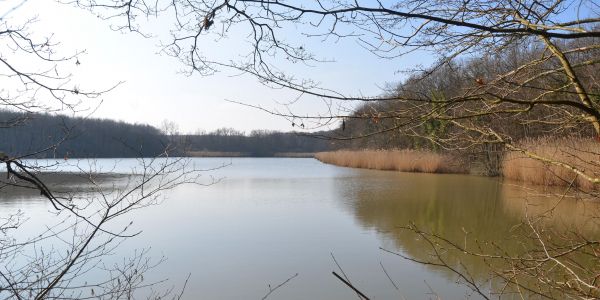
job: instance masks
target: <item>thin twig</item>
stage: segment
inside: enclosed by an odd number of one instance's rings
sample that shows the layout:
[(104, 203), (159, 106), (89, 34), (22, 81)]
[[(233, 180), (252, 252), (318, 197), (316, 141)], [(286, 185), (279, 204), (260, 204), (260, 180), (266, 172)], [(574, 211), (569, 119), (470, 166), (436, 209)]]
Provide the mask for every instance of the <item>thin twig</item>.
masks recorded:
[(398, 286), (397, 286), (388, 273), (384, 267), (384, 266), (380, 260), (380, 266), (381, 266), (383, 271), (392, 284), (396, 289), (397, 290), (399, 290)]
[(182, 297), (184, 293), (189, 280), (191, 276), (191, 273), (189, 273), (185, 281), (181, 291), (180, 294), (179, 294), (177, 299), (180, 300)]
[[(348, 277), (345, 273), (341, 266), (337, 261), (333, 253), (331, 251), (330, 254), (334, 262), (344, 277), (347, 282), (350, 283), (350, 281)], [(360, 300), (361, 298), (361, 297), (358, 293), (357, 295), (359, 299)]]
[(299, 275), (299, 273), (297, 273), (295, 274), (289, 278), (285, 280), (285, 281), (278, 285), (273, 288), (269, 285), (269, 292), (261, 299), (263, 300), (267, 299), (273, 292), (286, 284)]

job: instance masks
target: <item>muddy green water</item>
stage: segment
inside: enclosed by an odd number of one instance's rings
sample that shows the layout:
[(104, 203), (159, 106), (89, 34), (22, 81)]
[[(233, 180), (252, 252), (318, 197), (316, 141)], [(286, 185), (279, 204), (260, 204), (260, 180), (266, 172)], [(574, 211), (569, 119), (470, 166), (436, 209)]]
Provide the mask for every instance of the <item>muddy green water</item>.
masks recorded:
[[(343, 168), (323, 164), (313, 159), (263, 158), (193, 158), (198, 165), (207, 167), (230, 163), (227, 167), (206, 173), (204, 177), (223, 178), (220, 182), (210, 186), (184, 185), (167, 192), (162, 204), (141, 210), (132, 215), (135, 229), (144, 230), (141, 235), (127, 241), (114, 256), (127, 255), (136, 249), (150, 247), (150, 256), (168, 259), (149, 274), (149, 278), (169, 278), (157, 288), (180, 288), (189, 273), (190, 277), (183, 299), (261, 299), (268, 291), (268, 285), (275, 286), (298, 272), (297, 277), (270, 295), (268, 299), (357, 299), (356, 295), (330, 273), (339, 270), (332, 258), (332, 253), (354, 285), (373, 299), (435, 299), (434, 292), (444, 299), (476, 298), (470, 290), (458, 283), (456, 276), (434, 267), (420, 265), (382, 251), (380, 247), (417, 259), (427, 258), (428, 250), (416, 236), (400, 228), (412, 222), (454, 240), (463, 241), (466, 233), (470, 239), (493, 241), (509, 248), (513, 246), (511, 228), (524, 218), (526, 206), (529, 214), (547, 210), (558, 202), (557, 197), (538, 197), (536, 193), (494, 179), (463, 175), (416, 174)], [(22, 209), (30, 219), (22, 235), (33, 234), (36, 228), (54, 220), (48, 202), (34, 195), (0, 193), (0, 207), (3, 214)], [(567, 199), (561, 202), (549, 222), (554, 226), (568, 226), (595, 233), (597, 226), (584, 221), (583, 215), (597, 214), (598, 204)], [(476, 277), (489, 276), (484, 265), (480, 260), (463, 258), (462, 262), (468, 266)], [(100, 160), (95, 163), (125, 170), (136, 163), (131, 160)], [(382, 264), (398, 288), (394, 287), (382, 269)]]

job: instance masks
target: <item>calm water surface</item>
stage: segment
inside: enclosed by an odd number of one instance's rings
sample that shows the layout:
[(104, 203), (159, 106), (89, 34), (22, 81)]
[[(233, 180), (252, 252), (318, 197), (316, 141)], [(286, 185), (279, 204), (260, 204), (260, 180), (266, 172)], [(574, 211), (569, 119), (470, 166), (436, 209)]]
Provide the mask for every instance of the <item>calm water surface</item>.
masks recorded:
[[(356, 295), (330, 274), (339, 270), (332, 258), (332, 253), (355, 286), (374, 299), (434, 299), (432, 291), (447, 299), (463, 299), (472, 296), (468, 289), (458, 284), (455, 276), (439, 269), (423, 266), (382, 251), (381, 247), (419, 259), (426, 258), (427, 251), (414, 235), (399, 228), (411, 222), (456, 240), (462, 240), (466, 232), (472, 239), (489, 240), (510, 246), (510, 227), (522, 221), (526, 197), (533, 205), (528, 209), (543, 211), (556, 203), (556, 198), (539, 199), (510, 184), (502, 184), (496, 179), (459, 175), (414, 174), (342, 168), (323, 164), (313, 159), (259, 158), (198, 158), (193, 161), (202, 167), (214, 167), (226, 163), (227, 167), (205, 173), (204, 179), (221, 178), (220, 182), (211, 186), (183, 185), (168, 192), (162, 204), (138, 211), (133, 216), (135, 228), (143, 230), (142, 234), (127, 241), (119, 251), (126, 255), (135, 249), (151, 247), (150, 254), (155, 257), (165, 256), (167, 260), (148, 275), (153, 278), (169, 278), (166, 287), (180, 288), (187, 276), (191, 274), (185, 293), (185, 299), (261, 299), (268, 291), (268, 285), (275, 286), (295, 274), (300, 274), (268, 299), (357, 299)], [(27, 225), (32, 234), (42, 223), (52, 221), (49, 203), (38, 197), (0, 194), (0, 204), (3, 213), (21, 209), (31, 218)], [(597, 211), (597, 204), (564, 200), (559, 211), (551, 221), (558, 226), (578, 226), (590, 231), (589, 224), (579, 224), (580, 215)], [(95, 165), (105, 170), (126, 171), (136, 164), (135, 160), (98, 160)], [(474, 260), (466, 260), (477, 276), (487, 276), (482, 265)], [(394, 287), (383, 271), (382, 264), (400, 289)], [(75, 171), (74, 166), (61, 168)]]

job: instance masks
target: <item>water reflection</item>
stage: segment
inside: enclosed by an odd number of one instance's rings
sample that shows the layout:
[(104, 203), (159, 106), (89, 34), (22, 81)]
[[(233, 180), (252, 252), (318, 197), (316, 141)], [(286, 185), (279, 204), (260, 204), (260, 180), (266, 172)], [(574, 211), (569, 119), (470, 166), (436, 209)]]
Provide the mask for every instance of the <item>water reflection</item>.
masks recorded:
[[(362, 226), (378, 231), (384, 239), (393, 242), (393, 248), (398, 249), (408, 256), (420, 260), (432, 260), (430, 246), (413, 232), (400, 228), (412, 223), (422, 230), (433, 232), (451, 241), (474, 251), (489, 251), (492, 246), (488, 243), (494, 243), (509, 253), (521, 253), (530, 247), (535, 241), (524, 241), (521, 231), (514, 227), (529, 217), (544, 215), (540, 222), (545, 222), (545, 227), (559, 234), (569, 231), (582, 233), (589, 237), (598, 237), (598, 219), (600, 206), (595, 202), (565, 197), (563, 189), (542, 189), (538, 187), (527, 187), (493, 178), (486, 178), (462, 175), (447, 175), (390, 173), (362, 171), (363, 179), (355, 181), (351, 189), (346, 182), (340, 182), (340, 190), (345, 191), (344, 197), (353, 200), (345, 202), (346, 206), (353, 211)], [(446, 258), (450, 265), (463, 267), (478, 280), (485, 280), (490, 277), (489, 266), (480, 258), (461, 253), (447, 253)], [(428, 267), (433, 271), (442, 273), (450, 280), (457, 280), (457, 275), (438, 267)]]
[[(313, 159), (193, 159), (200, 166), (232, 165), (207, 174), (224, 180), (209, 187), (191, 185), (181, 186), (168, 192), (162, 204), (138, 211), (130, 216), (134, 221), (134, 230), (144, 230), (143, 234), (126, 242), (115, 256), (141, 248), (152, 247), (152, 256), (168, 258), (148, 279), (171, 279), (166, 287), (181, 286), (188, 274), (192, 274), (185, 296), (189, 299), (259, 299), (266, 293), (268, 284), (276, 284), (299, 272), (298, 277), (270, 298), (277, 299), (347, 299), (356, 296), (330, 274), (337, 268), (331, 258), (332, 251), (352, 280), (361, 290), (374, 299), (406, 298), (411, 299), (430, 298), (430, 287), (446, 299), (462, 299), (471, 294), (455, 283), (457, 277), (440, 269), (418, 265), (380, 251), (379, 246), (416, 258), (427, 258), (428, 251), (413, 233), (398, 229), (410, 222), (462, 243), (467, 232), (470, 246), (473, 240), (498, 242), (507, 247), (516, 247), (511, 229), (523, 219), (527, 199), (529, 213), (538, 213), (554, 207), (559, 198), (542, 196), (496, 179), (461, 175), (414, 174), (341, 168), (322, 164)], [(33, 235), (40, 226), (55, 219), (48, 202), (36, 195), (10, 194), (0, 189), (0, 204), (4, 212), (22, 208), (29, 215), (35, 215), (28, 224)], [(597, 224), (583, 221), (578, 215), (598, 212), (598, 204), (566, 199), (561, 201), (549, 222), (557, 226), (575, 226), (590, 232), (597, 232)], [(482, 278), (489, 274), (482, 261), (469, 257), (455, 257), (453, 261), (468, 265), (473, 274)], [(401, 289), (396, 290), (382, 271), (380, 261)], [(126, 161), (128, 168), (134, 162)], [(111, 166), (116, 162), (106, 160)]]

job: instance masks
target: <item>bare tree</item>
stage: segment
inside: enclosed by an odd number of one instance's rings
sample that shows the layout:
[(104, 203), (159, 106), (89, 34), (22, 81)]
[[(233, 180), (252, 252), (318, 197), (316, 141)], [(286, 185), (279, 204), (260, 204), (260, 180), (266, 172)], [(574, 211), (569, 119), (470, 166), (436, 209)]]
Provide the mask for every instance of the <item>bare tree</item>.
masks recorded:
[[(594, 159), (587, 159), (576, 149), (561, 149), (566, 155), (552, 156), (537, 151), (523, 142), (524, 138), (545, 135), (577, 136), (594, 142), (600, 135), (600, 83), (598, 78), (600, 50), (600, 5), (594, 0), (511, 0), (440, 1), (436, 0), (376, 1), (319, 0), (306, 2), (270, 0), (94, 1), (64, 1), (87, 9), (113, 22), (117, 29), (145, 33), (138, 18), (162, 15), (173, 18), (172, 39), (165, 42), (163, 51), (180, 59), (190, 72), (208, 75), (229, 68), (251, 74), (267, 86), (285, 88), (296, 93), (298, 98), (318, 99), (330, 104), (330, 111), (327, 115), (300, 116), (288, 111), (280, 112), (245, 104), (294, 121), (303, 119), (317, 125), (341, 123), (340, 129), (322, 137), (337, 140), (350, 140), (394, 134), (428, 141), (438, 149), (479, 151), (486, 154), (490, 169), (498, 169), (500, 160), (489, 153), (513, 152), (550, 166), (569, 171), (572, 177), (564, 179), (573, 190), (576, 179), (586, 180), (593, 187), (584, 193), (595, 200), (600, 179), (597, 147), (589, 151)], [(525, 252), (515, 256), (498, 247), (489, 252), (467, 249), (452, 241), (415, 227), (408, 228), (429, 244), (432, 260), (416, 260), (421, 263), (449, 269), (481, 296), (490, 297), (466, 270), (445, 260), (447, 251), (463, 252), (489, 261), (504, 261), (504, 267), (489, 263), (495, 277), (517, 294), (550, 298), (572, 298), (589, 299), (598, 297), (597, 239), (576, 232), (561, 239), (551, 239), (542, 223), (537, 221), (540, 217), (529, 216), (523, 223), (522, 240), (528, 241)], [(406, 81), (379, 95), (357, 96), (331, 89), (308, 78), (302, 78), (288, 72), (289, 63), (318, 64), (325, 61), (310, 49), (318, 41), (351, 39), (380, 59), (392, 62), (411, 53), (426, 53), (434, 57), (434, 64), (409, 70), (413, 73)], [(219, 58), (211, 50), (230, 39), (247, 42), (238, 48), (235, 57)], [(357, 101), (364, 103), (358, 110), (337, 109), (338, 105), (348, 107)], [(592, 262), (583, 263), (579, 257), (588, 257)]]
[[(178, 58), (193, 72), (209, 75), (224, 68), (231, 68), (251, 74), (268, 86), (283, 87), (298, 93), (300, 97), (321, 99), (329, 102), (332, 109), (329, 115), (299, 116), (291, 112), (267, 111), (293, 120), (306, 118), (319, 124), (343, 121), (345, 127), (346, 120), (388, 121), (370, 132), (350, 135), (342, 133), (328, 138), (347, 140), (393, 132), (406, 135), (418, 135), (446, 148), (466, 148), (475, 145), (499, 144), (537, 159), (546, 159), (519, 147), (513, 138), (514, 134), (490, 125), (490, 120), (515, 116), (522, 123), (539, 123), (559, 129), (587, 124), (597, 136), (600, 132), (597, 98), (598, 83), (596, 78), (599, 30), (599, 7), (595, 1), (581, 0), (539, 1), (437, 1), (433, 0), (374, 2), (346, 1), (314, 1), (300, 4), (289, 1), (203, 1), (86, 1), (68, 2), (90, 10), (102, 17), (111, 20), (117, 29), (145, 33), (137, 19), (163, 14), (174, 19), (173, 39), (165, 42), (163, 51)], [(285, 71), (289, 62), (313, 63), (317, 65), (324, 60), (310, 50), (310, 43), (328, 39), (351, 39), (381, 59), (393, 61), (407, 54), (421, 51), (435, 56), (435, 65), (411, 70), (415, 75), (391, 93), (369, 97), (348, 95)], [(483, 68), (469, 70), (451, 91), (432, 91), (423, 85), (431, 83), (430, 76), (446, 67), (446, 74), (456, 68), (459, 72), (469, 57), (480, 57), (489, 63), (480, 64)], [(229, 39), (248, 41), (249, 47), (240, 46), (235, 58), (218, 58), (202, 45), (219, 46), (209, 42), (215, 38), (222, 43)], [(335, 110), (335, 102), (393, 103), (359, 114)], [(421, 133), (415, 129), (437, 121), (448, 122), (455, 130), (444, 137)], [(572, 166), (562, 165), (594, 183), (599, 180)], [(299, 33), (288, 37), (295, 30)]]
[[(10, 184), (16, 188), (38, 190), (56, 209), (54, 222), (45, 229), (39, 228), (40, 233), (30, 237), (19, 234), (21, 225), (26, 221), (27, 212), (23, 211), (5, 218), (1, 228), (0, 261), (4, 262), (0, 271), (2, 288), (0, 296), (7, 298), (25, 299), (79, 299), (86, 298), (119, 299), (148, 294), (139, 292), (160, 282), (144, 281), (144, 275), (163, 259), (152, 260), (143, 249), (121, 262), (111, 262), (108, 258), (126, 239), (141, 234), (132, 230), (131, 212), (160, 202), (162, 192), (184, 183), (198, 183), (199, 172), (188, 167), (185, 159), (166, 159), (158, 157), (153, 159), (140, 160), (140, 171), (128, 174), (112, 174), (113, 182), (105, 183), (108, 175), (81, 169), (81, 173), (71, 175), (75, 181), (80, 181), (77, 190), (54, 192), (39, 177), (44, 175), (34, 174), (16, 160), (6, 161)], [(145, 296), (159, 298), (168, 297), (172, 290), (167, 289), (159, 294)]]
[[(51, 153), (69, 136), (70, 127), (65, 126), (64, 136), (28, 153), (10, 153), (11, 145), (0, 143), (0, 160), (2, 171), (6, 176), (0, 181), (0, 192), (19, 191), (32, 191), (51, 203), (55, 222), (29, 236), (22, 231), (30, 216), (28, 210), (20, 210), (14, 213), (4, 212), (0, 219), (0, 298), (11, 299), (129, 299), (137, 295), (152, 298), (181, 297), (168, 289), (158, 293), (138, 292), (143, 289), (149, 290), (158, 282), (144, 281), (144, 274), (162, 260), (152, 261), (143, 249), (120, 261), (112, 262), (107, 259), (126, 239), (140, 234), (131, 230), (131, 212), (161, 201), (161, 192), (185, 183), (196, 183), (200, 172), (189, 165), (186, 159), (167, 158), (168, 144), (163, 155), (149, 159), (140, 159), (138, 171), (124, 174), (100, 174), (97, 170), (81, 169), (76, 173), (62, 175), (80, 183), (82, 190), (56, 191), (52, 182), (52, 176), (47, 176), (45, 168), (28, 159)], [(79, 58), (83, 51), (61, 56), (63, 51), (51, 37), (41, 38), (29, 29), (34, 19), (18, 23), (10, 17), (10, 11), (19, 8), (17, 4), (6, 12), (1, 12), (0, 33), (0, 109), (21, 112), (20, 117), (0, 121), (0, 130), (12, 130), (35, 117), (37, 113), (56, 113), (71, 114), (92, 112), (96, 104), (89, 101), (111, 90), (120, 83), (99, 91), (80, 87), (72, 73), (80, 64)], [(106, 180), (113, 177), (118, 179), (107, 186)], [(50, 167), (60, 167), (58, 162)]]

